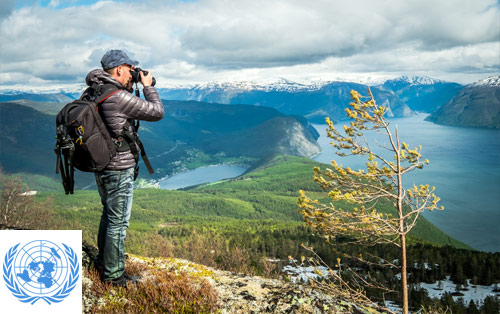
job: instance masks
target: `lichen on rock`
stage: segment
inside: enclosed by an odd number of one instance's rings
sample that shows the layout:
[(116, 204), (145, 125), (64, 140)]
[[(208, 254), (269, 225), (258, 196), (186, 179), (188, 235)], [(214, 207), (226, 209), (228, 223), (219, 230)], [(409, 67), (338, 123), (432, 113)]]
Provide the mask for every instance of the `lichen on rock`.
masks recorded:
[[(347, 302), (307, 285), (297, 284), (276, 279), (271, 279), (215, 269), (185, 260), (174, 258), (147, 258), (129, 254), (126, 261), (127, 270), (141, 276), (141, 281), (134, 286), (127, 289), (107, 286), (88, 277), (97, 275), (92, 262), (95, 256), (89, 256), (97, 251), (84, 247), (83, 252), (84, 265), (86, 269), (83, 281), (83, 305), (84, 313), (91, 313), (112, 312), (117, 309), (142, 312), (148, 309), (143, 306), (153, 306), (153, 302), (161, 306), (161, 302), (154, 302), (150, 301), (145, 305), (137, 300), (130, 300), (125, 305), (122, 298), (136, 298), (141, 295), (152, 300), (163, 299), (165, 295), (158, 294), (159, 292), (185, 298), (179, 301), (184, 305), (180, 308), (174, 310), (179, 313), (190, 313), (197, 312), (234, 313), (376, 313), (373, 309)], [(177, 285), (170, 283), (170, 290), (155, 290), (153, 286), (160, 286), (167, 283), (158, 280), (159, 276), (170, 281), (180, 278), (181, 283)], [(155, 308), (159, 312), (173, 312), (172, 308)], [(201, 301), (207, 301), (211, 304), (201, 304)], [(191, 300), (184, 297), (191, 294)], [(174, 289), (182, 289), (181, 293)]]

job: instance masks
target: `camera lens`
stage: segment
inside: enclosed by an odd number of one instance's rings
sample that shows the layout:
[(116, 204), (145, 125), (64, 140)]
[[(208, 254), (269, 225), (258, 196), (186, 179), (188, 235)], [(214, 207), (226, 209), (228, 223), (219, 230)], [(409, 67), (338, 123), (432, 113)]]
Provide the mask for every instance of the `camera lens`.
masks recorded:
[[(140, 72), (143, 72), (143, 75), (146, 75), (150, 72), (146, 71), (145, 71), (140, 68), (135, 68), (134, 70), (130, 70), (131, 75), (132, 77), (131, 81), (134, 83), (142, 82), (141, 81), (140, 76)], [(152, 81), (152, 86), (155, 86), (156, 82), (156, 80), (153, 76)]]
[(137, 83), (139, 80), (138, 81), (139, 76), (139, 73), (134, 70), (130, 70), (130, 73), (132, 77), (131, 80), (133, 83)]

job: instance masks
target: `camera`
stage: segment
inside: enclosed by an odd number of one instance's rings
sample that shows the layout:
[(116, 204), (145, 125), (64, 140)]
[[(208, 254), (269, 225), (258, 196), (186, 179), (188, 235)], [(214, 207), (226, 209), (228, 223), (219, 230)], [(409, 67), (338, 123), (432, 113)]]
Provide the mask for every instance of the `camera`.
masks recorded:
[[(135, 70), (130, 70), (130, 71), (132, 78), (132, 82), (135, 83), (141, 82), (140, 73), (141, 72), (143, 72), (144, 75), (146, 75), (150, 72), (140, 69), (142, 68), (137, 67), (133, 69)], [(152, 81), (152, 86), (155, 86), (156, 82), (156, 80), (153, 76)]]

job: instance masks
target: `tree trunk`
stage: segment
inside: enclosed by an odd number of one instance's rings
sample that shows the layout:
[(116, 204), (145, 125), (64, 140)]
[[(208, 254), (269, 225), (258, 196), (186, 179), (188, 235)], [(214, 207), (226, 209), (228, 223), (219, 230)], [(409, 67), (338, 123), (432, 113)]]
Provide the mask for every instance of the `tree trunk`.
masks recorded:
[(397, 201), (397, 207), (399, 222), (399, 228), (401, 251), (401, 286), (402, 298), (403, 314), (408, 314), (408, 297), (407, 274), (406, 245), (406, 233), (404, 225), (404, 219), (403, 204), (404, 194), (402, 180), (401, 154), (401, 150), (398, 131), (396, 126), (396, 134), (397, 146), (393, 143), (393, 148), (396, 153), (397, 165), (397, 186), (398, 190)]
[(408, 314), (408, 296), (407, 275), (407, 270), (406, 249), (406, 243), (405, 234), (401, 234), (400, 236), (401, 244), (401, 274), (402, 296), (403, 314)]

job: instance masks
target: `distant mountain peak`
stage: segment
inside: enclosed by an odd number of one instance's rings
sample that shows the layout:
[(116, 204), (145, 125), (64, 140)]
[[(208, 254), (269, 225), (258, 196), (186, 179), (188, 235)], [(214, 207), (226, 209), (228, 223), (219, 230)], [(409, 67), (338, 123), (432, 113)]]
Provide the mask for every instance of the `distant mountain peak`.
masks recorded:
[(199, 90), (233, 90), (248, 91), (252, 90), (273, 91), (289, 91), (316, 90), (329, 83), (321, 80), (316, 81), (298, 82), (283, 78), (278, 78), (278, 79), (259, 81), (244, 81), (222, 82), (215, 81), (197, 84), (191, 87), (192, 89)]
[(426, 76), (402, 76), (398, 78), (390, 81), (399, 81), (409, 83), (412, 85), (432, 85), (438, 83), (446, 83), (446, 82), (442, 80), (436, 79)]
[(500, 99), (498, 96), (498, 91), (500, 87), (500, 76), (493, 76), (468, 85), (463, 88), (447, 103), (431, 114), (427, 120), (440, 124), (471, 127), (500, 128)]
[(500, 75), (498, 76), (492, 76), (478, 81), (467, 86), (470, 87), (481, 87), (496, 86), (500, 86)]
[(56, 86), (40, 88), (33, 87), (27, 86), (21, 86), (14, 88), (0, 88), (0, 95), (10, 95), (33, 94), (43, 95), (54, 94), (60, 94), (81, 93), (86, 87), (86, 85), (80, 83), (78, 84), (70, 84), (63, 86)]

